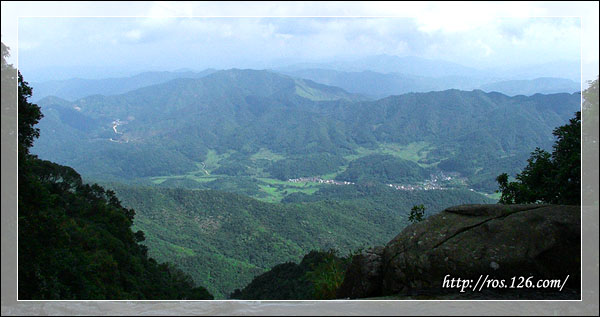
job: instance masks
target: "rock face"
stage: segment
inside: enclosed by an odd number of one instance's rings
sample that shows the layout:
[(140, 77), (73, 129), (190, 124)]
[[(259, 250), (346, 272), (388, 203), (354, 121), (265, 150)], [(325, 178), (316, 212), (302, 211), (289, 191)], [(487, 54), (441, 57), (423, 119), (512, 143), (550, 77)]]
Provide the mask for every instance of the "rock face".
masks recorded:
[(496, 279), (504, 279), (510, 282), (512, 277), (533, 277), (533, 281), (544, 278), (559, 279), (563, 280), (570, 274), (568, 286), (580, 288), (580, 221), (580, 206), (537, 205), (463, 205), (449, 208), (420, 222), (407, 227), (384, 247), (376, 247), (354, 257), (337, 295), (342, 298), (357, 298), (427, 291), (431, 293), (448, 291), (441, 288), (445, 276), (449, 274), (451, 278), (472, 279), (476, 282), (480, 275)]

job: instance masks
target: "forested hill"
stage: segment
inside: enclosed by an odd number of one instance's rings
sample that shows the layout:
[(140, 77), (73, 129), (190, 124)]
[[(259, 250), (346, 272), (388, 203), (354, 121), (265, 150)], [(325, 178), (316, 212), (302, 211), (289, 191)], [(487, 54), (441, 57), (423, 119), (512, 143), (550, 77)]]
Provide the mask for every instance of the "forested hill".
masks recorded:
[[(412, 93), (370, 101), (341, 89), (266, 71), (244, 70), (229, 70), (217, 72), (199, 79), (180, 79), (114, 96), (91, 96), (72, 102), (49, 97), (40, 102), (46, 116), (39, 124), (43, 135), (32, 150), (41, 157), (72, 166), (87, 176), (133, 178), (180, 174), (196, 171), (212, 149), (218, 154), (237, 152), (235, 163), (250, 166), (250, 157), (264, 149), (288, 159), (303, 160), (305, 155), (328, 153), (334, 156), (331, 161), (339, 161), (342, 156), (346, 159), (387, 144), (404, 146), (420, 142), (425, 146), (414, 161), (424, 166), (435, 167), (447, 172), (459, 172), (469, 178), (469, 186), (490, 192), (495, 189), (494, 178), (500, 172), (517, 172), (522, 166), (523, 158), (537, 147), (547, 148), (552, 144), (551, 130), (568, 120), (580, 107), (579, 93), (507, 97), (498, 93), (452, 90), (424, 93)], [(270, 166), (259, 166), (265, 172)], [(268, 173), (261, 176), (274, 177)]]
[(217, 298), (224, 298), (236, 289), (245, 287), (254, 277), (280, 263), (299, 260), (311, 250), (334, 248), (344, 253), (362, 247), (386, 242), (408, 224), (408, 212), (416, 202), (426, 204), (429, 215), (453, 205), (467, 203), (489, 203), (493, 201), (479, 194), (466, 190), (398, 191), (384, 185), (373, 183), (365, 185), (326, 187), (309, 197), (295, 196), (295, 202), (279, 203), (267, 203), (242, 195), (211, 190), (189, 190), (178, 188), (127, 186), (120, 184), (104, 184), (114, 191), (124, 205), (137, 211), (134, 227), (147, 233), (145, 243), (150, 251), (150, 255), (161, 261), (167, 260), (172, 261), (193, 277), (198, 284), (203, 285)]
[(196, 287), (194, 281), (190, 276), (169, 263), (159, 263), (149, 257), (147, 247), (140, 244), (146, 237), (142, 231), (133, 232), (131, 228), (136, 212), (132, 209), (124, 208), (113, 192), (96, 185), (83, 184), (80, 175), (71, 168), (20, 154), (19, 165), (19, 255), (19, 285), (18, 294), (20, 300), (91, 300), (128, 299), (132, 300), (149, 299), (214, 299), (204, 287)]

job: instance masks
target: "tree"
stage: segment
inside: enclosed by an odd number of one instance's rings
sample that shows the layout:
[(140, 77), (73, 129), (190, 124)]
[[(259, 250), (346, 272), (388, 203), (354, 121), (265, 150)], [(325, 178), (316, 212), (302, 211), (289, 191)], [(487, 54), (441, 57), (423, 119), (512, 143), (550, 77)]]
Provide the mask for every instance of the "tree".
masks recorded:
[[(147, 247), (139, 243), (145, 239), (143, 231), (132, 232), (131, 228), (135, 214), (134, 210), (123, 207), (113, 191), (107, 190), (96, 184), (91, 185), (83, 183), (80, 175), (73, 168), (42, 160), (28, 152), (40, 130), (34, 127), (42, 117), (39, 106), (28, 101), (33, 91), (18, 72), (18, 89), (11, 89), (18, 92), (18, 154), (18, 265), (19, 299), (51, 300), (66, 299), (213, 299), (212, 295), (203, 287), (196, 287), (191, 277), (169, 264), (159, 264), (147, 255)], [(5, 69), (11, 68), (5, 61), (9, 49), (2, 45), (2, 92), (9, 91), (5, 81)]]
[(314, 298), (319, 300), (336, 299), (336, 293), (343, 281), (348, 263), (351, 259), (351, 257), (345, 258), (340, 258), (335, 250), (329, 250), (322, 255), (324, 255), (321, 261), (312, 265), (312, 271), (307, 272), (306, 276), (312, 283), (314, 288), (313, 293)]
[(414, 205), (411, 210), (409, 217), (409, 221), (412, 223), (416, 223), (422, 221), (424, 218), (425, 208), (423, 204), (419, 204), (421, 205)]
[(19, 145), (23, 147), (25, 154), (29, 154), (29, 149), (33, 144), (35, 138), (39, 137), (39, 129), (34, 127), (43, 116), (38, 105), (29, 102), (28, 100), (32, 94), (32, 89), (27, 82), (23, 80), (23, 76), (18, 71), (18, 131)]
[(581, 113), (577, 112), (574, 118), (570, 119), (568, 124), (556, 128), (552, 133), (556, 138), (552, 153), (537, 148), (532, 152), (527, 165), (522, 172), (516, 175), (516, 181), (510, 182), (507, 174), (503, 173), (496, 178), (499, 185), (499, 190), (501, 194), (500, 203), (506, 204), (521, 203), (542, 203), (580, 205), (581, 163)]
[[(18, 111), (17, 101), (18, 97), (16, 86), (17, 86), (17, 70), (10, 64), (6, 60), (10, 55), (8, 47), (2, 43), (1, 48), (1, 122), (2, 120), (1, 128), (3, 136), (13, 136), (17, 135), (18, 125), (17, 115)], [(7, 139), (3, 139), (2, 146), (2, 164), (3, 168), (9, 165), (15, 166), (17, 155), (12, 155), (17, 153), (16, 149), (18, 148), (15, 136)], [(5, 176), (11, 178), (14, 176)]]

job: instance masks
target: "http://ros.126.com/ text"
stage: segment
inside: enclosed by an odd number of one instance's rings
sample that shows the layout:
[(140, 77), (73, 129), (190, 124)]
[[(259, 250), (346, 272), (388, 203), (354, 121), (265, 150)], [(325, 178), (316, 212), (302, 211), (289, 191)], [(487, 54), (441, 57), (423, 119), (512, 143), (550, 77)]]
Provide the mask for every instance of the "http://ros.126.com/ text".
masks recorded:
[(508, 279), (496, 279), (489, 276), (491, 275), (480, 275), (478, 279), (465, 279), (458, 277), (453, 277), (449, 274), (446, 274), (442, 283), (442, 288), (451, 289), (460, 289), (461, 293), (469, 290), (474, 292), (481, 291), (484, 289), (557, 289), (561, 291), (567, 282), (570, 275), (567, 275), (564, 279), (537, 279), (533, 276), (514, 276)]

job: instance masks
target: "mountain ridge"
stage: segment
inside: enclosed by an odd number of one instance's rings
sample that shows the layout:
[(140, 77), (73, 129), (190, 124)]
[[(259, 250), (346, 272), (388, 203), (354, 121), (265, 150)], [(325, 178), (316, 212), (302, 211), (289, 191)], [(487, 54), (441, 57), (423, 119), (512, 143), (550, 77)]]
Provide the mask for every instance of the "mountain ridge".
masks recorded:
[[(217, 72), (199, 79), (179, 79), (113, 96), (96, 95), (70, 102), (52, 97), (39, 102), (47, 115), (39, 124), (44, 132), (33, 148), (36, 153), (75, 167), (89, 175), (119, 175), (127, 177), (148, 177), (193, 172), (211, 149), (220, 155), (233, 151), (240, 154), (236, 160), (256, 170), (269, 171), (269, 162), (258, 163), (248, 159), (263, 148), (292, 160), (301, 160), (316, 153), (328, 153), (338, 157), (355, 155), (360, 151), (376, 148), (388, 143), (403, 147), (419, 141), (429, 144), (413, 159), (416, 163), (440, 167), (445, 171), (457, 171), (469, 177), (477, 175), (482, 167), (488, 173), (495, 173), (502, 158), (527, 154), (537, 146), (548, 148), (552, 142), (551, 130), (562, 124), (579, 108), (580, 97), (577, 93), (511, 97), (495, 92), (449, 90), (424, 93), (411, 93), (370, 100), (342, 89), (295, 78), (264, 70), (229, 70)], [(86, 118), (97, 125), (84, 131), (73, 126), (71, 117)], [(490, 191), (495, 176), (488, 174), (485, 188)], [(71, 107), (70, 111), (62, 111), (55, 107)], [(152, 160), (143, 160), (151, 154)], [(509, 171), (516, 171), (516, 164)]]

